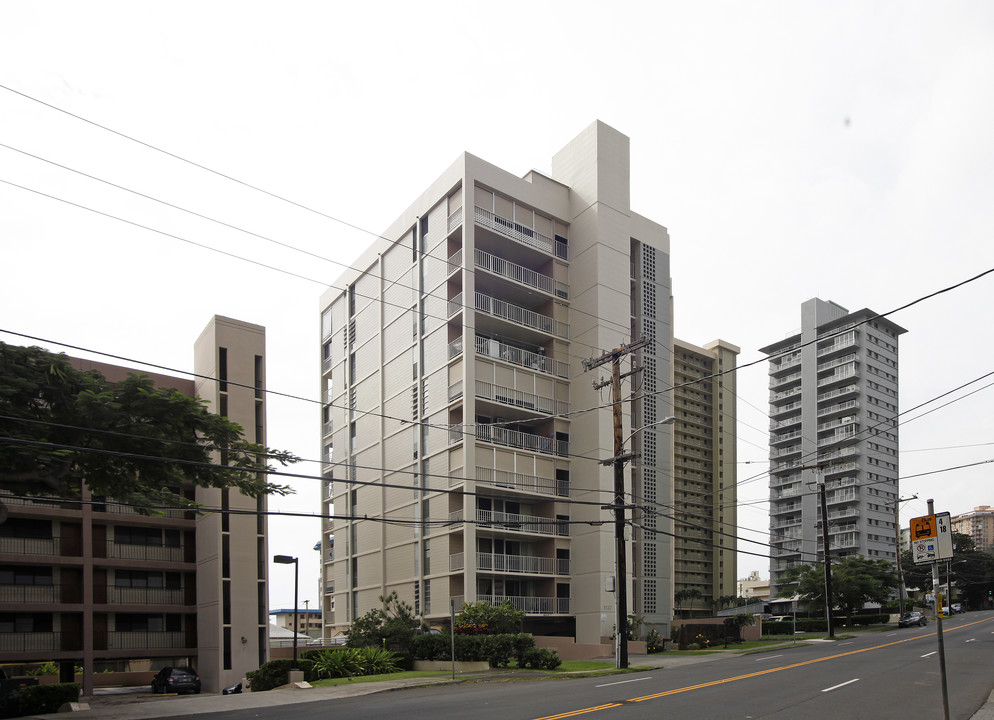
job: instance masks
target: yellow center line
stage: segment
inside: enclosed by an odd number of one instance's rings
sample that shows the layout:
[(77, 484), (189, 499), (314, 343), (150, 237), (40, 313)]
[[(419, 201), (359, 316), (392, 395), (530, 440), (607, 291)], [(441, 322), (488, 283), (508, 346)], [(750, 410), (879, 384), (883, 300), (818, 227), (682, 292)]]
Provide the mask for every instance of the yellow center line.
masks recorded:
[[(935, 636), (938, 632), (933, 632), (928, 634), (907, 638), (870, 647), (837, 654), (783, 666), (679, 688), (630, 699), (626, 702), (640, 702), (737, 681), (823, 662), (881, 649), (927, 637)], [(542, 717), (534, 720), (557, 720), (600, 710), (619, 707), (624, 703), (612, 703), (554, 715)], [(944, 628), (943, 633), (970, 627), (981, 623), (994, 621), (994, 618), (987, 618), (951, 628)]]

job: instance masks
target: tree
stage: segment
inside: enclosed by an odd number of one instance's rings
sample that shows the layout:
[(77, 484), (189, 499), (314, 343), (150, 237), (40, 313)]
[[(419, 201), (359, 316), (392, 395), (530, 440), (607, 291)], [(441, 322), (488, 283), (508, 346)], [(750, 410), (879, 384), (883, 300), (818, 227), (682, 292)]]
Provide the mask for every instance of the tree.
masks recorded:
[(683, 603), (686, 600), (690, 600), (690, 608), (688, 613), (688, 617), (692, 617), (694, 600), (698, 600), (703, 598), (703, 595), (699, 589), (695, 588), (688, 588), (683, 590), (677, 591), (674, 595), (674, 599), (678, 607), (682, 609)]
[[(298, 460), (289, 453), (272, 451), (244, 440), (241, 426), (208, 411), (205, 402), (169, 388), (156, 387), (148, 376), (132, 374), (120, 382), (110, 382), (97, 371), (81, 371), (72, 366), (66, 354), (54, 354), (37, 347), (20, 347), (0, 343), (0, 488), (16, 495), (78, 498), (84, 483), (96, 497), (108, 497), (148, 509), (163, 506), (194, 507), (195, 503), (180, 493), (184, 484), (218, 488), (230, 487), (250, 496), (290, 493), (290, 487), (271, 483), (260, 471), (269, 469), (267, 458), (284, 465)], [(214, 453), (219, 451), (223, 462), (214, 461)]]
[[(979, 609), (989, 605), (990, 592), (994, 589), (994, 557), (990, 553), (977, 551), (973, 540), (968, 534), (953, 533), (953, 557), (949, 566), (951, 570), (951, 580), (956, 596), (969, 607)], [(916, 565), (910, 550), (902, 553), (902, 566), (907, 586), (930, 593), (933, 587), (932, 574), (932, 567), (930, 563)], [(947, 582), (947, 562), (939, 561), (940, 582), (944, 593)]]
[(347, 632), (349, 647), (365, 647), (369, 646), (393, 648), (408, 650), (415, 630), (426, 626), (416, 616), (413, 608), (409, 603), (399, 600), (398, 592), (394, 591), (387, 595), (379, 598), (383, 608), (374, 608), (353, 622)]
[[(846, 616), (848, 625), (852, 625), (852, 617), (855, 611), (861, 609), (866, 602), (885, 603), (898, 584), (892, 563), (882, 559), (873, 560), (860, 556), (849, 556), (832, 563), (832, 590), (831, 606), (840, 608)], [(796, 595), (810, 607), (821, 610), (825, 608), (824, 566), (820, 564), (808, 564), (789, 567), (783, 578), (783, 584), (796, 584)]]

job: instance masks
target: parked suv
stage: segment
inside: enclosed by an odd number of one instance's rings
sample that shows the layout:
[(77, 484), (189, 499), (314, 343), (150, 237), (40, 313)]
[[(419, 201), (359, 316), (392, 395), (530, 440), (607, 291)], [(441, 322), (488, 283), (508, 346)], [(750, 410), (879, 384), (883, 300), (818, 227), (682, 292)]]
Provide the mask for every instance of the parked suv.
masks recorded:
[(923, 626), (927, 625), (927, 619), (923, 613), (915, 611), (906, 613), (899, 619), (898, 624), (899, 628), (915, 626)]
[(152, 680), (151, 687), (152, 693), (180, 693), (184, 692), (201, 693), (201, 681), (197, 673), (190, 667), (167, 666), (161, 669)]

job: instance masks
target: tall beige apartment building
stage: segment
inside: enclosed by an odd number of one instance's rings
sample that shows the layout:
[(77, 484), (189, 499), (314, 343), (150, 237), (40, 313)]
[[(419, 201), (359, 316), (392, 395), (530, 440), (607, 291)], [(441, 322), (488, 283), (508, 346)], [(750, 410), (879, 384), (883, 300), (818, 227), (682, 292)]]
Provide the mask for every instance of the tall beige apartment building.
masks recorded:
[[(593, 387), (600, 374), (583, 372), (582, 361), (643, 336), (652, 344), (626, 359), (642, 368), (638, 382), (625, 383), (625, 436), (637, 429), (625, 448), (640, 453), (638, 462), (625, 467), (629, 493), (654, 509), (672, 503), (669, 426), (655, 424), (672, 413), (668, 386), (671, 357), (669, 239), (665, 228), (633, 212), (629, 202), (629, 138), (597, 121), (553, 157), (551, 176), (534, 171), (519, 177), (466, 153), (439, 177), (321, 298), (325, 511), (336, 519), (327, 521), (322, 536), (325, 633), (333, 636), (379, 603), (379, 597), (394, 590), (430, 623), (447, 623), (451, 604), (508, 601), (525, 612), (527, 631), (568, 636), (585, 643), (607, 640), (614, 628), (614, 544), (612, 468), (598, 462), (614, 457), (611, 399)], [(671, 518), (646, 512), (630, 529), (629, 607), (667, 637), (672, 611)]]
[[(208, 507), (252, 511), (246, 515), (205, 514), (166, 509), (161, 516), (142, 515), (110, 498), (93, 497), (84, 485), (79, 503), (0, 495), (9, 517), (0, 526), (0, 664), (10, 669), (51, 661), (61, 665), (64, 680), (72, 680), (73, 666), (82, 666), (84, 694), (91, 695), (95, 670), (147, 671), (174, 664), (192, 664), (199, 672), (206, 693), (234, 683), (268, 658), (267, 556), (265, 516), (255, 514), (267, 504), (234, 492), (186, 488), (184, 494)], [(100, 371), (110, 381), (121, 381), (131, 372), (149, 375), (156, 385), (208, 400), (211, 408), (243, 426), (246, 439), (265, 443), (265, 333), (262, 327), (215, 315), (195, 345), (195, 373), (214, 379), (189, 380), (85, 360), (72, 360), (79, 369)]]
[(697, 590), (702, 598), (679, 605), (680, 615), (710, 616), (716, 608), (715, 600), (737, 596), (737, 561), (735, 537), (737, 533), (737, 431), (736, 359), (741, 348), (720, 340), (699, 347), (674, 338), (672, 368), (675, 423), (673, 427), (673, 468), (674, 502), (672, 514), (677, 521), (674, 543), (674, 592)]
[(976, 506), (972, 511), (970, 511), (956, 515), (951, 518), (951, 524), (954, 532), (970, 536), (974, 542), (977, 551), (989, 551), (994, 549), (994, 509), (987, 505)]

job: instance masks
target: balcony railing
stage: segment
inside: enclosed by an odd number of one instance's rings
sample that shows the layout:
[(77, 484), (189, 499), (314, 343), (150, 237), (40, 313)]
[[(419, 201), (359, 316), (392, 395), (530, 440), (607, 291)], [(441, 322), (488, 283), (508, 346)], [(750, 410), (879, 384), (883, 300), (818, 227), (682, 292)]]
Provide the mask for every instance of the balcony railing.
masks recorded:
[(450, 319), (461, 311), (463, 307), (463, 293), (459, 293), (447, 301), (447, 318)]
[(541, 574), (550, 575), (556, 574), (563, 575), (569, 575), (569, 560), (549, 557), (522, 555), (511, 555), (476, 552), (477, 570), (499, 573)]
[(49, 538), (32, 538), (0, 537), (0, 553), (23, 555), (42, 555), (49, 556), (62, 554), (61, 539), (57, 537)]
[(569, 285), (556, 281), (553, 277), (546, 275), (498, 257), (477, 248), (474, 252), (476, 267), (525, 285), (535, 288), (563, 299), (569, 299)]
[(856, 384), (852, 384), (837, 389), (817, 394), (817, 402), (822, 402), (840, 396), (859, 392), (859, 386)]
[(513, 607), (528, 614), (570, 614), (570, 602), (569, 598), (519, 596), (491, 595), (478, 595), (477, 600), (493, 606), (500, 606), (506, 601), (510, 601)]
[(566, 253), (560, 254), (559, 242), (533, 229), (504, 218), (476, 205), (475, 207), (475, 221), (481, 225), (495, 231), (520, 243), (566, 259)]
[(181, 631), (176, 632), (156, 631), (139, 631), (135, 632), (123, 631), (112, 631), (107, 633), (108, 649), (166, 649), (170, 648), (183, 649), (188, 647), (186, 633)]
[(114, 604), (139, 604), (160, 605), (164, 604), (179, 605), (186, 605), (185, 591), (181, 588), (118, 587), (110, 585), (107, 589), (108, 602)]
[(569, 482), (565, 481), (482, 467), (477, 466), (476, 471), (476, 479), (478, 483), (498, 487), (521, 491), (532, 492), (563, 497), (569, 497)]
[[(494, 444), (561, 456), (569, 456), (569, 442), (551, 437), (543, 436), (512, 430), (500, 425), (478, 424), (476, 428), (476, 439)], [(462, 433), (459, 433), (458, 439), (462, 439)]]
[[(14, 632), (12, 633), (0, 633), (0, 652), (52, 651), (62, 650), (61, 633), (57, 632)], [(79, 647), (68, 647), (64, 649), (82, 649)], [(69, 644), (79, 645), (78, 638), (76, 638), (77, 642)], [(75, 639), (67, 636), (67, 641)]]
[(0, 603), (82, 603), (82, 586), (77, 584), (70, 585), (62, 584), (53, 584), (45, 585), (38, 584), (34, 585), (0, 585)]
[(856, 343), (856, 333), (854, 331), (838, 337), (829, 345), (818, 349), (817, 354), (820, 357), (831, 353), (843, 348), (850, 347)]
[(860, 464), (853, 462), (843, 463), (831, 465), (824, 469), (823, 474), (826, 476), (843, 472), (854, 471), (858, 471), (860, 468)]
[(840, 368), (830, 375), (818, 379), (818, 385), (823, 386), (849, 378), (858, 375), (854, 364), (850, 365), (852, 366)]
[(846, 430), (836, 432), (829, 436), (819, 438), (817, 443), (818, 447), (830, 445), (855, 437), (859, 434), (854, 427)]
[(185, 551), (182, 546), (140, 545), (123, 544), (108, 542), (106, 546), (107, 552), (107, 557), (120, 559), (180, 562), (185, 562)]
[(771, 434), (770, 439), (771, 444), (774, 444), (794, 440), (801, 437), (801, 431), (799, 430), (781, 434)]
[[(106, 512), (115, 514), (136, 515), (148, 515), (145, 513), (141, 513), (138, 508), (129, 505), (121, 504), (112, 500), (106, 500), (102, 509)], [(161, 509), (155, 511), (155, 516), (176, 519), (184, 519), (188, 510), (175, 508), (169, 509)]]
[[(489, 510), (477, 509), (475, 513), (475, 520), (480, 527), (490, 527), (505, 530), (513, 530), (528, 533), (548, 535), (569, 536), (569, 524), (555, 518), (498, 512)], [(449, 521), (453, 523), (463, 522), (463, 511), (459, 510), (449, 514)]]
[(476, 380), (476, 397), (497, 402), (506, 405), (549, 414), (566, 415), (569, 411), (569, 403), (552, 398), (522, 391), (480, 380)]
[(447, 217), (447, 232), (451, 232), (461, 224), (463, 215), (463, 208), (460, 207)]
[(463, 352), (463, 347), (462, 336), (450, 342), (448, 346), (449, 350), (448, 356), (450, 360)]
[(499, 359), (509, 363), (565, 378), (569, 377), (569, 363), (554, 360), (544, 355), (506, 344), (493, 339), (482, 337), (475, 337), (476, 353)]
[(800, 382), (803, 373), (798, 372), (781, 377), (771, 376), (770, 379), (769, 384), (770, 390), (792, 382)]
[(854, 362), (859, 358), (855, 353), (851, 353), (842, 357), (834, 359), (818, 365), (817, 372), (823, 372), (850, 363)]
[(851, 415), (817, 424), (817, 431), (820, 432), (828, 430), (845, 425), (856, 423), (858, 419), (855, 415)]
[[(557, 336), (568, 340), (570, 327), (568, 323), (564, 323), (553, 318), (520, 306), (514, 305), (476, 291), (475, 296), (475, 309), (479, 312), (504, 319), (510, 322)], [(454, 314), (451, 310), (451, 305), (455, 300), (450, 301), (450, 317)], [(458, 299), (461, 305), (461, 292)]]
[(858, 400), (852, 400), (845, 402), (819, 409), (817, 415), (820, 417), (849, 410), (854, 410), (859, 408), (860, 404)]
[(771, 392), (770, 397), (770, 402), (776, 402), (782, 399), (801, 394), (801, 386), (798, 384), (786, 390), (778, 392)]

